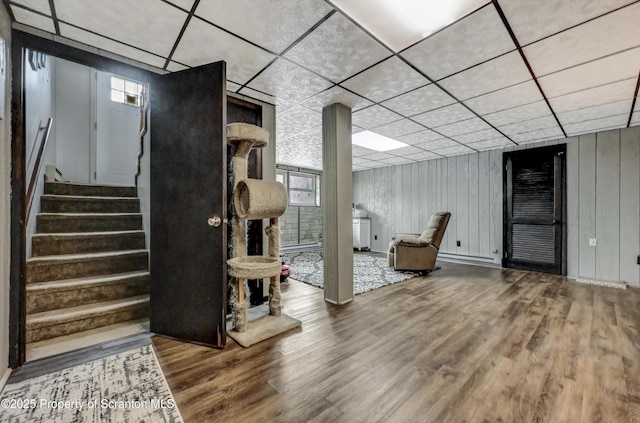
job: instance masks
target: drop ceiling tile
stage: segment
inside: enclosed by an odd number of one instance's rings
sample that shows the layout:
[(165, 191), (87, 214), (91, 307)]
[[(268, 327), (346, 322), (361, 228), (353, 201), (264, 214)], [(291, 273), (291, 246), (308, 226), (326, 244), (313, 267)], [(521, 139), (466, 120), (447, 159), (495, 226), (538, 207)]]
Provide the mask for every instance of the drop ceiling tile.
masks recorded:
[(447, 138), (442, 138), (444, 139), (435, 140), (423, 143), (417, 144), (416, 143), (416, 147), (426, 150), (431, 151), (452, 147), (461, 145), (457, 142)]
[(617, 116), (611, 116), (580, 122), (563, 125), (566, 133), (570, 136), (601, 131), (616, 128), (623, 128), (627, 126), (629, 114), (625, 113)]
[(424, 161), (434, 159), (440, 157), (438, 154), (425, 151), (424, 152), (418, 153), (412, 156), (412, 158), (416, 161)]
[(61, 36), (93, 46), (99, 49), (107, 51), (161, 68), (164, 67), (165, 59), (161, 57), (152, 54), (109, 39), (83, 30), (63, 23), (59, 24)]
[[(317, 112), (299, 105), (297, 105), (277, 114), (276, 118), (277, 140), (285, 139), (294, 135), (322, 125), (322, 114)], [(320, 140), (321, 138), (321, 130), (315, 132), (320, 134)]]
[(340, 13), (335, 13), (310, 34), (303, 39), (290, 50), (285, 53), (285, 57), (305, 67), (314, 71), (335, 82), (339, 82), (372, 65), (390, 56), (390, 52)]
[(437, 86), (432, 84), (422, 87), (386, 101), (381, 104), (405, 116), (412, 116), (441, 107), (455, 103), (456, 101)]
[[(35, 11), (42, 13), (48, 16), (51, 16), (51, 12), (50, 5), (48, 0), (11, 0), (11, 3), (24, 6)], [(12, 7), (12, 11), (14, 11), (14, 7)]]
[(633, 113), (631, 122), (631, 126), (636, 126), (640, 125), (640, 111), (637, 111)]
[(363, 166), (353, 165), (352, 166), (352, 170), (353, 172), (358, 171), (362, 171), (370, 169), (368, 168)]
[(379, 168), (392, 166), (390, 164), (382, 162), (383, 161), (372, 161), (370, 165), (369, 164), (370, 168)]
[(456, 21), (487, 3), (487, 0), (464, 0), (444, 3), (423, 1), (397, 2), (382, 1), (342, 0), (332, 0), (333, 4), (344, 13), (359, 23), (383, 42), (395, 51), (400, 51)]
[(477, 116), (460, 103), (455, 103), (455, 104), (434, 110), (412, 117), (412, 119), (430, 128), (433, 128), (464, 120), (468, 120)]
[(525, 82), (487, 94), (467, 100), (464, 103), (477, 113), (481, 115), (505, 110), (540, 101), (543, 101), (542, 94), (533, 80), (530, 80)]
[(640, 2), (618, 11), (594, 20), (567, 31), (525, 47), (524, 51), (536, 75), (540, 77), (550, 73), (621, 51), (638, 46), (640, 38)]
[(392, 57), (342, 83), (341, 85), (375, 102), (380, 102), (390, 98), (427, 84), (429, 81), (400, 59), (396, 57)]
[(475, 150), (466, 146), (459, 145), (442, 149), (435, 151), (435, 153), (436, 153), (443, 156), (453, 156), (465, 154), (473, 153)]
[(529, 142), (546, 140), (551, 139), (557, 139), (564, 138), (562, 132), (558, 126), (554, 127), (543, 129), (517, 134), (511, 137), (515, 142), (520, 143), (525, 143)]
[(52, 33), (55, 33), (55, 27), (52, 19), (30, 11), (16, 6), (11, 5), (11, 10), (17, 22)]
[(460, 135), (453, 136), (451, 137), (460, 143), (465, 144), (469, 144), (499, 138), (505, 138), (501, 133), (492, 128), (482, 130)]
[[(276, 104), (276, 99), (272, 96), (252, 89), (247, 87), (245, 87), (240, 90), (239, 94), (245, 95), (254, 99), (258, 100), (274, 105)], [(288, 108), (293, 106), (293, 104), (288, 104), (288, 107), (284, 107), (285, 105), (281, 103), (282, 110), (286, 110)], [(278, 112), (281, 110), (279, 108)]]
[(169, 0), (169, 2), (174, 4), (182, 8), (187, 11), (190, 11), (194, 3), (194, 0)]
[(227, 63), (226, 71), (228, 79), (244, 84), (273, 60), (275, 56), (260, 49), (211, 25), (200, 19), (194, 17), (190, 22), (173, 56), (175, 60), (193, 67), (223, 60)]
[(365, 156), (371, 154), (371, 150), (355, 145), (352, 144), (352, 153), (353, 157), (360, 157)]
[[(189, 68), (189, 67), (179, 63), (172, 61), (171, 61), (167, 67), (167, 71), (172, 72), (176, 72), (184, 70)], [(229, 90), (229, 85), (228, 85), (230, 81), (227, 81), (227, 90)], [(240, 87), (238, 84), (238, 88)]]
[(404, 157), (409, 157), (415, 154), (424, 152), (424, 150), (414, 146), (406, 146), (408, 147), (404, 147), (392, 150), (389, 152), (395, 156)]
[(460, 100), (463, 100), (493, 91), (505, 88), (531, 79), (531, 75), (518, 52), (514, 51), (447, 78), (440, 81), (440, 85)]
[(236, 92), (240, 87), (241, 89), (241, 85), (231, 81), (227, 80), (226, 84), (226, 88), (228, 92)]
[(364, 129), (354, 125), (352, 125), (352, 134), (355, 134), (364, 131)]
[(473, 118), (466, 120), (457, 122), (447, 125), (435, 128), (437, 132), (450, 137), (457, 135), (467, 134), (473, 132), (485, 130), (490, 128), (490, 126), (480, 118)]
[(519, 122), (523, 122), (544, 116), (550, 113), (550, 110), (546, 102), (542, 100), (534, 103), (528, 104), (497, 112), (483, 115), (483, 118), (496, 127), (500, 127)]
[(585, 108), (564, 113), (558, 114), (559, 119), (563, 125), (585, 121), (595, 119), (602, 117), (608, 117), (628, 113), (631, 109), (632, 99), (622, 101), (593, 107)]
[(353, 113), (352, 116), (352, 122), (353, 124), (365, 129), (370, 129), (375, 127), (384, 125), (384, 124), (402, 119), (402, 116), (383, 107), (375, 104), (374, 106), (368, 107)]
[(395, 139), (402, 136), (409, 134), (423, 131), (425, 129), (423, 126), (411, 121), (407, 119), (404, 119), (387, 124), (373, 128), (372, 131), (379, 134)]
[(419, 132), (414, 133), (403, 136), (398, 138), (397, 140), (403, 142), (407, 144), (414, 145), (444, 138), (443, 136), (431, 130), (427, 129)]
[(285, 139), (279, 139), (276, 143), (276, 148), (278, 160), (278, 164), (285, 164), (313, 169), (322, 169), (322, 141), (321, 128), (313, 128), (290, 137)]
[(380, 162), (390, 165), (397, 165), (401, 164), (410, 163), (414, 161), (416, 161), (411, 158), (407, 157), (393, 157), (388, 159), (380, 160)]
[[(520, 44), (525, 45), (601, 15), (633, 1), (629, 0), (574, 0), (569, 2), (552, 0), (527, 1), (520, 0), (516, 1), (505, 1), (500, 3), (503, 10)], [(553, 19), (548, 18), (553, 15)]]
[(549, 101), (556, 114), (559, 114), (575, 110), (626, 100), (632, 98), (635, 88), (637, 78), (633, 78), (627, 80), (594, 88), (549, 99)]
[(504, 147), (511, 146), (515, 144), (505, 137), (495, 139), (482, 141), (471, 144), (469, 146), (477, 150), (487, 150)]
[(608, 83), (636, 77), (640, 68), (640, 47), (633, 49), (555, 73), (538, 79), (545, 93), (549, 97), (553, 97), (594, 87)]
[(381, 160), (388, 159), (394, 157), (393, 155), (385, 152), (377, 152), (373, 150), (370, 150), (371, 154), (365, 156), (363, 157), (369, 160)]
[(309, 98), (332, 85), (332, 83), (309, 71), (285, 59), (279, 58), (252, 81), (248, 86), (259, 91), (275, 96), (279, 106), (281, 100), (298, 103)]
[(277, 6), (267, 1), (253, 1), (220, 0), (216, 1), (200, 1), (195, 14), (201, 17), (275, 53), (280, 53), (288, 47), (333, 9), (323, 0), (286, 0), (277, 2)]
[(353, 157), (352, 160), (352, 165), (367, 166), (367, 164), (371, 162), (372, 161), (361, 157)]
[(354, 112), (368, 106), (372, 105), (373, 103), (366, 99), (348, 91), (339, 86), (335, 86), (327, 90), (321, 92), (315, 95), (303, 103), (304, 106), (315, 110), (321, 112), (324, 107), (336, 103), (341, 103), (351, 108), (353, 113)]
[(169, 55), (188, 15), (179, 9), (166, 3), (155, 0), (110, 0), (108, 8), (104, 6), (103, 2), (91, 1), (63, 0), (55, 0), (56, 15), (59, 19), (104, 36), (165, 57)]
[(490, 4), (410, 48), (401, 54), (405, 58), (415, 65), (423, 72), (431, 78), (437, 80), (508, 52), (515, 50), (515, 46), (494, 6)]
[(512, 136), (520, 133), (529, 132), (536, 130), (550, 128), (559, 126), (557, 122), (553, 115), (549, 113), (545, 116), (534, 119), (502, 126), (498, 128), (506, 135), (511, 137)]

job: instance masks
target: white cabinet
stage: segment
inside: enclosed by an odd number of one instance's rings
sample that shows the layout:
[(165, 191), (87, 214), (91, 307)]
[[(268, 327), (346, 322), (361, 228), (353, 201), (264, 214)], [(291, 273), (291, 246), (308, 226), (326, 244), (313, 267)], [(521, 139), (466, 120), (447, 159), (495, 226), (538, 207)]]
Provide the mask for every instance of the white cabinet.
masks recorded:
[(370, 225), (371, 220), (368, 218), (353, 218), (353, 244), (354, 248), (361, 251), (365, 249), (370, 250)]

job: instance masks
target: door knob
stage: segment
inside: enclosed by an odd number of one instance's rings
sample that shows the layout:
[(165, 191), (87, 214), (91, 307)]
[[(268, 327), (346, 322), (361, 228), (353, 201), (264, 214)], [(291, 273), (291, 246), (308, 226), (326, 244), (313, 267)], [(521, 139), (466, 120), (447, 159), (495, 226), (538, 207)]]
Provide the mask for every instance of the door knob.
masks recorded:
[(219, 215), (216, 214), (209, 218), (207, 222), (209, 226), (214, 227), (219, 227), (221, 223), (221, 219)]

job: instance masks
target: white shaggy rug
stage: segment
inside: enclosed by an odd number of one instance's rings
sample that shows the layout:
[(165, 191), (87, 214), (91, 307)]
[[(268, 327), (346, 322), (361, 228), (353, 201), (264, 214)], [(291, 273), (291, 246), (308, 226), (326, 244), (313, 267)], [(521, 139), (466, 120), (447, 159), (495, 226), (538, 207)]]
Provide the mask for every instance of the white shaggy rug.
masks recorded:
[(5, 386), (0, 399), (0, 421), (16, 423), (96, 423), (100, 422), (119, 423), (179, 423), (183, 421), (151, 345), (147, 345), (140, 348), (124, 352), (83, 364)]
[[(397, 271), (389, 266), (386, 258), (365, 254), (354, 253), (353, 257), (354, 263), (354, 292), (356, 295), (391, 284), (403, 281), (418, 275), (418, 273)], [(284, 257), (285, 264), (289, 265), (291, 269), (291, 278), (320, 288), (324, 287), (323, 259), (321, 251), (287, 252)]]

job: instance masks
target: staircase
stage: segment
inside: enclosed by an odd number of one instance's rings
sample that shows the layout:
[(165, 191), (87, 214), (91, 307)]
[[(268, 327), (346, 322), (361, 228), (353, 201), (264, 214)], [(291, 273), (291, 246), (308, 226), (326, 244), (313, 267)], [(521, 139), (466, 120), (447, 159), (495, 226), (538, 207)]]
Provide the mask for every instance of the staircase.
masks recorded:
[(123, 328), (123, 322), (145, 323), (149, 314), (149, 283), (148, 260), (139, 201), (134, 187), (89, 185), (54, 182), (47, 182), (41, 200), (41, 211), (37, 218), (37, 232), (32, 238), (32, 258), (27, 260), (26, 281), (26, 332), (27, 350), (41, 347), (43, 343), (67, 342), (70, 337), (81, 340), (84, 334), (96, 337), (96, 331), (108, 332), (112, 328)]

